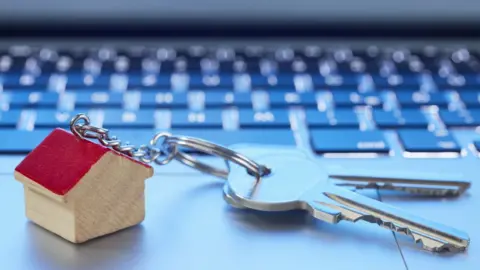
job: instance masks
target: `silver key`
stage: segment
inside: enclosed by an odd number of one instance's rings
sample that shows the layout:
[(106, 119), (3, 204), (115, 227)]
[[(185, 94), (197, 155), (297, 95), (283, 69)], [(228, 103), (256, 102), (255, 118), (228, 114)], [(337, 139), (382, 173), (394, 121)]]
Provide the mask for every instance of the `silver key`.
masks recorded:
[(333, 184), (344, 187), (350, 187), (357, 190), (362, 189), (377, 188), (383, 190), (387, 190), (400, 191), (414, 194), (445, 197), (458, 196), (464, 193), (471, 185), (470, 181), (463, 179), (462, 174), (440, 174), (432, 172), (409, 171), (377, 170), (374, 171), (370, 170), (348, 169), (340, 169), (330, 170), (329, 175)]
[[(400, 171), (384, 170), (380, 169), (372, 170), (345, 168), (329, 168), (328, 173), (331, 183), (340, 186), (353, 190), (368, 189), (374, 189), (389, 190), (405, 192), (411, 194), (445, 197), (458, 196), (464, 193), (471, 186), (471, 182), (464, 178), (462, 174), (450, 174), (420, 171)], [(308, 152), (297, 149), (294, 147), (283, 146), (247, 144), (237, 144), (229, 148), (248, 156), (263, 154), (276, 154), (299, 155), (306, 157), (312, 157)]]
[[(468, 246), (470, 241), (468, 234), (455, 229), (411, 214), (394, 207), (329, 183), (329, 176), (315, 160), (298, 155), (278, 155), (267, 154), (261, 155), (249, 156), (259, 163), (268, 166), (272, 171), (270, 175), (257, 179), (252, 176), (242, 167), (233, 164), (225, 188), (225, 194), (241, 207), (262, 211), (286, 211), (298, 209), (306, 210), (315, 218), (332, 223), (337, 223), (343, 220), (355, 222), (361, 220), (377, 224), (385, 228), (411, 236), (417, 242), (421, 242), (424, 249), (437, 252), (446, 250), (453, 251), (464, 251)], [(300, 172), (303, 177), (298, 177)]]

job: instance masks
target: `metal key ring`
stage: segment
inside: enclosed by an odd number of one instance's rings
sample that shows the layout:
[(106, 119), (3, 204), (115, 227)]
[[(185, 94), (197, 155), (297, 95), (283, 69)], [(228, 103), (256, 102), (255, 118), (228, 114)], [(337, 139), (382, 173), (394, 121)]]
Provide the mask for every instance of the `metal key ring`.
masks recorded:
[[(233, 162), (247, 169), (248, 172), (257, 178), (259, 178), (270, 172), (270, 169), (263, 165), (261, 165), (237, 152), (225, 147), (201, 139), (183, 136), (172, 136), (166, 139), (166, 143), (175, 145), (175, 147), (180, 146), (199, 151), (211, 155), (221, 157), (228, 163), (227, 161)], [(216, 168), (199, 161), (190, 155), (189, 155), (178, 150), (174, 158), (183, 164), (189, 166), (202, 172), (206, 173), (225, 179), (227, 178), (229, 172), (225, 170)]]

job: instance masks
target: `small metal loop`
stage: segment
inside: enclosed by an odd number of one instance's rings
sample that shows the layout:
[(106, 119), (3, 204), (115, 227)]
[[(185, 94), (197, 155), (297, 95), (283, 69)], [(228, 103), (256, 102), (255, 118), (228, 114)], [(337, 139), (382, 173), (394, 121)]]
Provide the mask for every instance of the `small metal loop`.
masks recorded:
[(158, 142), (161, 138), (164, 138), (162, 143), (160, 144), (160, 148), (162, 153), (166, 154), (166, 157), (162, 159), (159, 158), (160, 156), (154, 159), (153, 159), (156, 164), (160, 165), (164, 165), (172, 161), (177, 153), (177, 147), (174, 145), (168, 145), (171, 149), (167, 149), (167, 142), (172, 135), (170, 133), (166, 132), (161, 132), (157, 134), (150, 140), (150, 144), (153, 148), (157, 146)]
[[(177, 147), (181, 146), (199, 151), (211, 155), (220, 157), (224, 159), (235, 163), (247, 169), (247, 171), (258, 179), (259, 178), (270, 172), (270, 169), (263, 165), (258, 164), (254, 161), (228, 148), (200, 139), (182, 136), (172, 136), (168, 138), (168, 143), (174, 143)], [(201, 162), (189, 155), (183, 152), (177, 152), (175, 159), (184, 164), (205, 173), (211, 174), (226, 179), (228, 175), (228, 171), (215, 168), (207, 164)]]
[(109, 140), (105, 138), (106, 139), (100, 139), (106, 142), (107, 143), (106, 146), (110, 146), (115, 149), (117, 150), (117, 148), (121, 146), (121, 141), (119, 140)]
[(141, 157), (145, 156), (148, 152), (149, 149), (147, 145), (141, 145), (138, 149), (134, 149), (131, 153), (132, 157)]
[(157, 133), (150, 141), (150, 145), (152, 146), (156, 146), (158, 144), (158, 140), (162, 138), (164, 138), (163, 142), (161, 144), (162, 148), (163, 147), (168, 139), (169, 138), (172, 136), (170, 133), (166, 132), (159, 132), (161, 133)]
[(108, 130), (103, 128), (99, 128), (94, 126), (86, 125), (84, 125), (80, 127), (82, 136), (85, 138), (89, 138), (101, 140), (102, 139), (108, 134)]
[(178, 153), (178, 150), (176, 146), (172, 146), (172, 147), (173, 148), (166, 152), (168, 153), (166, 157), (164, 159), (160, 159), (158, 158), (154, 159), (154, 162), (159, 165), (164, 165), (172, 161)]
[(144, 162), (149, 163), (154, 161), (159, 157), (160, 157), (162, 153), (161, 152), (158, 148), (149, 148), (147, 154), (139, 158)]
[(135, 149), (136, 148), (132, 145), (127, 145), (129, 144), (123, 145), (117, 144), (119, 145), (112, 145), (112, 148), (118, 151), (125, 153), (129, 153)]
[[(76, 136), (80, 138), (83, 138), (83, 135), (76, 129), (79, 128), (90, 125), (90, 121), (87, 115), (83, 114), (77, 114), (70, 122), (70, 129), (72, 133)], [(79, 124), (80, 121), (83, 121), (83, 124)]]

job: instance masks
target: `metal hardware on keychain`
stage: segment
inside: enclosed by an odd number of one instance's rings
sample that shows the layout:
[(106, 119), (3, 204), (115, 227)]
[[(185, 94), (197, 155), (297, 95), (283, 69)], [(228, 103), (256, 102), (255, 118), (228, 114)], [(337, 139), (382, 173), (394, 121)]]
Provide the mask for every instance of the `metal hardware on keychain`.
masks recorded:
[[(163, 165), (167, 164), (174, 159), (203, 173), (226, 179), (229, 172), (223, 169), (218, 169), (204, 163), (198, 161), (191, 156), (178, 150), (178, 146), (188, 148), (214, 156), (220, 157), (226, 161), (233, 162), (246, 168), (248, 172), (258, 177), (266, 172), (267, 168), (244, 156), (223, 146), (197, 138), (182, 136), (174, 136), (167, 132), (161, 132), (154, 135), (148, 145), (142, 145), (138, 147), (128, 144), (122, 144), (122, 140), (110, 135), (108, 129), (91, 126), (89, 118), (84, 114), (79, 114), (71, 120), (70, 129), (77, 137), (97, 139), (103, 145), (131, 157), (136, 158), (145, 163), (149, 163), (154, 162), (159, 165)], [(157, 145), (160, 139), (164, 139), (158, 148)]]
[[(302, 154), (283, 155), (273, 154), (250, 155), (250, 157), (270, 168), (270, 172), (258, 179), (250, 175), (241, 167), (237, 165), (231, 166), (231, 171), (224, 189), (224, 196), (228, 202), (233, 202), (233, 206), (261, 211), (284, 211), (302, 209), (310, 212), (313, 217), (334, 224), (344, 220), (355, 222), (361, 220), (377, 224), (390, 230), (412, 236), (415, 242), (421, 242), (424, 249), (437, 252), (448, 250), (453, 251), (463, 251), (468, 247), (470, 239), (466, 233), (455, 229), (411, 214), (389, 205), (334, 185), (329, 182), (329, 175), (316, 161)], [(298, 177), (298, 172), (302, 172), (302, 177)]]

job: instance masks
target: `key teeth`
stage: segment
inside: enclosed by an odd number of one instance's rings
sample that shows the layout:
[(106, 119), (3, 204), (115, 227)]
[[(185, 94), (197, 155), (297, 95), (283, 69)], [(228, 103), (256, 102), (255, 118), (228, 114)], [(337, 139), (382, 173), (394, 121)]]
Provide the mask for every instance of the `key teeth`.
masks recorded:
[(413, 194), (433, 196), (446, 197), (452, 197), (459, 196), (461, 192), (458, 190), (452, 189), (434, 190), (422, 189), (418, 189), (411, 187), (402, 187), (396, 186), (392, 184), (386, 184), (371, 182), (370, 182), (366, 185), (362, 186), (358, 186), (355, 188), (360, 189), (372, 189), (376, 188), (380, 190), (391, 190), (407, 192)]
[[(411, 233), (411, 234), (414, 239), (415, 243), (420, 243), (422, 246), (422, 248), (432, 252), (442, 253), (449, 252), (461, 252), (466, 250), (466, 247), (458, 246), (453, 245), (453, 244), (442, 242), (427, 238), (424, 237), (415, 233)], [(429, 242), (433, 242), (431, 244), (427, 243)], [(438, 244), (436, 245), (433, 244)]]
[[(434, 252), (460, 252), (465, 250), (466, 248), (464, 247), (438, 241), (418, 234), (411, 231), (410, 229), (403, 227), (397, 225), (392, 222), (384, 221), (382, 219), (375, 217), (371, 215), (361, 215), (356, 219), (352, 221), (355, 222), (362, 220), (372, 223), (375, 223), (382, 227), (388, 228), (392, 231), (405, 234), (405, 235), (410, 236), (414, 239), (415, 243), (421, 243), (422, 248)], [(341, 219), (345, 219), (344, 215)]]

